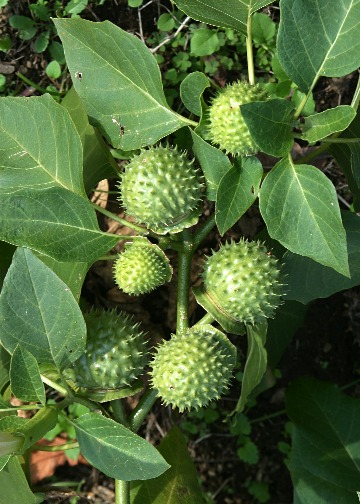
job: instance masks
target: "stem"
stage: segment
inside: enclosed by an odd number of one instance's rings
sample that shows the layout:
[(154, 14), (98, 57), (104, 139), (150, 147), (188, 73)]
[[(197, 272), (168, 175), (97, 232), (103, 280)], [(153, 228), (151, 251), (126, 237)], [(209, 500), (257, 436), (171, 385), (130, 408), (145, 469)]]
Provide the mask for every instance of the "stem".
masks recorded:
[(271, 414), (268, 414), (258, 418), (251, 420), (250, 421), (251, 424), (257, 423), (281, 416), (287, 413), (285, 409), (278, 411)]
[(211, 324), (215, 320), (214, 318), (210, 313), (206, 313), (193, 327), (201, 326), (202, 325), (207, 324)]
[[(97, 210), (101, 213), (114, 220), (122, 224), (123, 225), (135, 230), (139, 233), (146, 234), (150, 233), (149, 232), (146, 228), (139, 226), (124, 219), (119, 217), (103, 208), (90, 201), (91, 205)], [(119, 236), (119, 240), (121, 239)]]
[(359, 103), (360, 97), (360, 73), (359, 75), (357, 85), (351, 104), (352, 107), (357, 111)]
[(54, 91), (50, 91), (43, 88), (38, 85), (26, 77), (26, 76), (19, 72), (16, 73), (16, 74), (22, 81), (31, 86), (35, 89), (43, 94), (47, 93), (51, 95), (58, 96), (62, 96), (64, 95), (63, 91), (62, 93)]
[(128, 481), (119, 480), (115, 480), (115, 504), (130, 504), (130, 482)]
[(247, 33), (246, 44), (247, 54), (248, 74), (249, 84), (254, 86), (255, 82), (255, 76), (253, 56), (252, 35), (252, 15), (249, 13), (247, 21)]
[(191, 257), (192, 257), (193, 249), (192, 235), (185, 229), (182, 234), (183, 238), (183, 245), (182, 250), (179, 251), (178, 260), (178, 285), (177, 308), (177, 321), (176, 330), (177, 334), (181, 334), (185, 333), (189, 326), (189, 301), (190, 279)]
[(123, 403), (121, 399), (118, 399), (111, 402), (111, 405), (113, 413), (114, 420), (123, 425), (126, 427), (129, 427), (129, 422), (127, 417), (125, 411)]
[(60, 393), (61, 395), (66, 396), (68, 395), (68, 392), (66, 388), (62, 386), (50, 379), (43, 375), (41, 375), (42, 382), (48, 385), (52, 388)]
[(129, 421), (130, 429), (134, 432), (138, 431), (142, 423), (151, 409), (155, 402), (157, 398), (157, 389), (147, 389), (143, 396), (141, 398), (138, 404), (129, 416), (128, 421)]
[(209, 218), (198, 231), (194, 234), (193, 239), (193, 250), (194, 250), (199, 246), (201, 242), (215, 226), (216, 225), (215, 218), (215, 214), (212, 214)]
[(69, 443), (65, 443), (58, 445), (43, 445), (35, 444), (29, 449), (32, 451), (43, 451), (50, 452), (63, 451), (75, 448), (78, 448), (79, 446), (78, 442), (67, 442)]

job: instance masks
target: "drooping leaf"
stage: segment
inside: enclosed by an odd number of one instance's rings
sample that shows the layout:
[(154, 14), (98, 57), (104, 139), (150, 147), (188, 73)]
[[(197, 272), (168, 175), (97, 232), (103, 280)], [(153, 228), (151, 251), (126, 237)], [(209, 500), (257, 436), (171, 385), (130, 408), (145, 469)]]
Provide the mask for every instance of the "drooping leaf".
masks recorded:
[(267, 322), (254, 326), (246, 325), (248, 343), (247, 356), (242, 380), (241, 393), (239, 400), (234, 411), (238, 413), (242, 412), (251, 393), (261, 381), (265, 373), (267, 364), (267, 353), (265, 348), (267, 329)]
[(12, 194), (6, 194), (2, 196), (0, 211), (0, 239), (18, 246), (25, 246), (50, 256), (59, 261), (74, 261), (91, 262), (110, 250), (118, 241), (117, 237), (113, 235), (102, 233), (99, 229), (95, 211), (88, 200), (60, 187), (54, 187), (46, 190), (34, 189), (24, 189)]
[(247, 20), (249, 15), (253, 13), (272, 2), (272, 0), (207, 0), (204, 4), (204, 0), (176, 0), (175, 2), (179, 9), (186, 13), (190, 17), (198, 21), (225, 28), (232, 28), (243, 33), (247, 34)]
[(187, 109), (191, 112), (198, 116), (202, 116), (201, 98), (203, 93), (206, 88), (210, 86), (209, 80), (206, 75), (201, 72), (192, 72), (186, 76), (184, 80), (180, 83), (180, 95), (183, 102)]
[(220, 181), (217, 192), (216, 211), (215, 217), (217, 226), (221, 235), (222, 235), (235, 224), (254, 202), (258, 196), (259, 188), (263, 173), (262, 165), (256, 157), (243, 158), (241, 166), (235, 162), (234, 166), (228, 171), (225, 174)]
[(45, 389), (41, 378), (38, 364), (36, 358), (24, 347), (17, 345), (12, 355), (10, 370), (10, 375), (11, 389), (14, 395), (19, 399), (26, 402), (30, 402), (32, 401), (44, 404), (46, 399), (45, 394)]
[(62, 107), (49, 95), (46, 94), (40, 97), (8, 97), (0, 101), (0, 193), (11, 193), (26, 188), (33, 189), (40, 188), (61, 187), (84, 196), (84, 190), (82, 178), (82, 148), (79, 136), (68, 112)]
[(70, 19), (54, 19), (55, 24), (64, 47), (66, 58), (73, 80), (74, 86), (84, 105), (91, 123), (103, 132), (114, 147), (129, 150), (135, 149), (152, 144), (187, 124), (187, 120), (174, 112), (168, 107), (162, 87), (160, 71), (153, 55), (140, 39), (107, 21), (95, 23), (79, 18)]
[(356, 501), (356, 493), (359, 489), (360, 473), (360, 435), (358, 420), (360, 416), (360, 400), (344, 396), (334, 384), (322, 382), (309, 378), (301, 378), (291, 384), (286, 395), (286, 409), (291, 420), (295, 425), (292, 437), (292, 448), (289, 467), (295, 490), (294, 504), (326, 504), (333, 502), (339, 504), (351, 504)]
[(110, 477), (125, 481), (142, 480), (156, 477), (163, 473), (170, 467), (154, 446), (122, 425), (97, 413), (87, 413), (74, 421), (76, 433), (82, 454), (92, 465)]
[(331, 268), (322, 265), (309, 258), (288, 252), (283, 256), (284, 268), (284, 272), (287, 277), (287, 299), (293, 299), (305, 304), (315, 299), (321, 298), (325, 298), (337, 292), (356, 286), (360, 284), (360, 217), (350, 212), (342, 212), (342, 220), (346, 232), (350, 274), (350, 279), (338, 273)]
[(334, 186), (326, 176), (313, 166), (305, 165), (295, 165), (290, 158), (284, 158), (274, 167), (266, 177), (261, 187), (259, 195), (260, 205), (260, 210), (266, 224), (270, 236), (278, 241), (289, 250), (297, 254), (309, 257), (318, 262), (334, 269), (343, 275), (349, 276), (349, 272), (345, 231), (342, 224), (338, 202)]
[(60, 369), (68, 366), (78, 358), (84, 350), (86, 338), (86, 326), (80, 309), (69, 288), (39, 259), (28, 249), (18, 248), (14, 255), (13, 261), (5, 278), (3, 288), (0, 297), (0, 341), (9, 353), (13, 353), (18, 343), (30, 352), (36, 359), (38, 363), (45, 362), (53, 363)]
[(245, 104), (240, 107), (242, 115), (253, 139), (261, 151), (273, 156), (280, 157), (285, 156), (290, 150), (293, 144), (293, 139), (291, 127), (291, 118), (293, 107), (291, 103), (283, 99), (278, 98), (263, 102), (254, 102)]
[(12, 457), (0, 473), (0, 477), (1, 497), (6, 504), (18, 504), (22, 503), (31, 504), (39, 504), (44, 501), (44, 495), (39, 493), (33, 494), (30, 488), (24, 472), (17, 457)]
[(226, 172), (232, 167), (228, 157), (220, 150), (212, 146), (204, 140), (196, 133), (192, 130), (190, 130), (193, 141), (193, 148), (195, 155), (199, 162), (206, 179), (207, 196), (210, 201), (216, 201), (216, 192), (221, 179)]
[(170, 469), (157, 478), (146, 480), (140, 484), (136, 483), (132, 484), (131, 497), (131, 503), (136, 504), (204, 504), (204, 501), (194, 465), (189, 453), (186, 440), (179, 428), (174, 426), (159, 445), (158, 450), (169, 464), (171, 465)]
[(287, 74), (299, 87), (302, 91), (306, 92), (315, 85), (319, 77), (323, 76), (332, 77), (340, 77), (348, 74), (360, 67), (360, 40), (358, 36), (360, 21), (360, 2), (356, 0), (344, 0), (340, 2), (336, 0), (287, 0), (280, 3), (281, 12), (278, 39), (278, 52), (280, 63)]
[(101, 180), (109, 177), (113, 177), (118, 174), (118, 167), (103, 139), (99, 134), (89, 123), (85, 108), (73, 86), (67, 93), (61, 104), (68, 110), (78, 132), (80, 136), (83, 148), (83, 174), (85, 190), (88, 192)]
[(323, 112), (306, 117), (302, 135), (302, 138), (310, 143), (316, 142), (336, 132), (345, 130), (355, 117), (356, 113), (352, 106), (343, 105), (334, 108), (323, 111)]

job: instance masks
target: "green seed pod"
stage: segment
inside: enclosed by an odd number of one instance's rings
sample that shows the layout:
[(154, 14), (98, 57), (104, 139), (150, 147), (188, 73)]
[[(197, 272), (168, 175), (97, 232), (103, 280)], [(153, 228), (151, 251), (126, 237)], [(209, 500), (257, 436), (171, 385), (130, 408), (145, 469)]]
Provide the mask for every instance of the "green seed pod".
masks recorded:
[(158, 396), (162, 398), (164, 404), (179, 408), (180, 412), (193, 408), (197, 409), (208, 404), (212, 400), (219, 398), (227, 389), (236, 360), (236, 348), (222, 332), (209, 325), (204, 325), (188, 330), (184, 336), (173, 335), (171, 339), (157, 347), (157, 351), (151, 363), (151, 380), (153, 388), (158, 390)]
[(203, 272), (203, 286), (193, 290), (199, 304), (203, 306), (222, 326), (227, 331), (241, 334), (241, 323), (250, 324), (262, 323), (266, 318), (272, 317), (275, 309), (281, 304), (281, 297), (284, 293), (284, 286), (281, 282), (279, 264), (277, 259), (267, 251), (265, 245), (259, 242), (251, 242), (243, 239), (236, 243), (226, 244), (206, 260)]
[(176, 233), (195, 224), (201, 212), (202, 188), (202, 177), (199, 171), (194, 168), (193, 161), (189, 161), (184, 154), (179, 152), (176, 148), (164, 147), (160, 146), (142, 150), (139, 155), (135, 156), (127, 166), (121, 180), (120, 188), (122, 201), (128, 215), (133, 216), (138, 222), (145, 223), (147, 227), (160, 234)]
[(145, 238), (138, 237), (131, 243), (125, 244), (125, 251), (119, 255), (114, 264), (114, 274), (115, 280), (120, 289), (129, 294), (136, 295), (142, 294), (150, 292), (171, 279), (172, 271), (169, 261), (164, 252), (156, 245), (152, 244)]
[(69, 368), (65, 370), (64, 375), (74, 386), (91, 390), (98, 389), (118, 389), (130, 384), (141, 375), (146, 364), (146, 351), (144, 337), (144, 333), (139, 330), (139, 324), (134, 322), (131, 316), (122, 312), (98, 310), (94, 310), (84, 315), (87, 327), (87, 344), (84, 354)]
[(250, 133), (241, 113), (240, 106), (247, 103), (258, 101), (264, 101), (269, 97), (261, 85), (251, 85), (245, 82), (237, 82), (227, 86), (213, 100), (212, 104), (209, 109), (209, 137), (211, 142), (217, 145), (228, 153), (244, 156), (255, 154), (258, 149), (250, 134)]

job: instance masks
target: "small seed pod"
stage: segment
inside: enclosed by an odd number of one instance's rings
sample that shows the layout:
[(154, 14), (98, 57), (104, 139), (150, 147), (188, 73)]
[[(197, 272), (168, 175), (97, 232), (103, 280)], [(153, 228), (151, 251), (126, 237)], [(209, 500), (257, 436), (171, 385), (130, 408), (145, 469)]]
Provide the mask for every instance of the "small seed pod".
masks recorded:
[(144, 333), (139, 330), (139, 324), (134, 322), (131, 316), (122, 312), (98, 310), (93, 310), (84, 315), (87, 327), (87, 345), (84, 353), (71, 367), (65, 370), (64, 375), (74, 386), (91, 390), (100, 389), (117, 389), (129, 385), (142, 374), (146, 363), (146, 351)]
[(138, 222), (143, 223), (149, 228), (160, 234), (176, 233), (195, 224), (201, 212), (201, 207), (203, 179), (199, 171), (193, 166), (193, 161), (189, 161), (185, 155), (174, 148), (160, 146), (142, 150), (139, 155), (135, 156), (126, 167), (120, 185), (121, 199), (128, 215), (133, 216)]
[(222, 326), (226, 331), (241, 334), (244, 330), (242, 324), (254, 324), (263, 322), (265, 318), (271, 318), (275, 310), (281, 303), (281, 297), (284, 293), (284, 286), (281, 281), (280, 267), (278, 261), (266, 248), (264, 244), (255, 241), (251, 242), (242, 239), (238, 242), (227, 243), (206, 260), (202, 274), (203, 280), (203, 286), (194, 289), (194, 293), (199, 304), (203, 306)]
[(219, 398), (227, 389), (236, 360), (236, 348), (222, 332), (209, 325), (204, 325), (197, 328), (190, 329), (186, 334), (181, 336), (173, 335), (171, 339), (162, 343), (157, 347), (155, 355), (151, 363), (151, 380), (153, 388), (157, 389), (158, 393), (165, 405), (171, 405), (179, 408), (180, 412), (193, 408), (197, 409), (208, 404), (212, 400)]
[(208, 131), (211, 142), (217, 145), (228, 153), (235, 155), (245, 156), (255, 154), (258, 149), (250, 134), (250, 133), (241, 113), (240, 106), (247, 103), (258, 101), (264, 101), (269, 97), (261, 85), (251, 85), (245, 82), (237, 82), (227, 86), (213, 100), (208, 112), (210, 122)]
[(131, 243), (125, 244), (125, 251), (119, 255), (114, 264), (114, 277), (116, 282), (120, 289), (129, 294), (134, 295), (144, 294), (152, 291), (166, 282), (170, 281), (172, 274), (172, 269), (164, 252), (156, 245), (152, 244), (145, 238), (138, 237)]

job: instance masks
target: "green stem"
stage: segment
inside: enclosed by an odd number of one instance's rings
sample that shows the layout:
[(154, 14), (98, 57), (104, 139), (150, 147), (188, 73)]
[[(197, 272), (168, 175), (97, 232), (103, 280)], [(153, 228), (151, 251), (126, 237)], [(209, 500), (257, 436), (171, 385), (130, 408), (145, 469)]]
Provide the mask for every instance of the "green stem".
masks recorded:
[(63, 451), (75, 448), (78, 448), (79, 446), (78, 442), (67, 442), (69, 443), (65, 443), (58, 445), (45, 445), (35, 444), (29, 449), (32, 451), (43, 451), (50, 452)]
[(206, 238), (210, 231), (214, 228), (216, 224), (215, 219), (215, 214), (212, 214), (209, 218), (195, 234), (194, 233), (193, 240), (193, 250), (197, 250), (196, 249), (200, 244), (202, 240)]
[(48, 93), (51, 95), (58, 96), (62, 96), (65, 94), (63, 93), (62, 93), (54, 91), (50, 91), (43, 88), (38, 85), (26, 77), (26, 76), (19, 72), (16, 73), (16, 74), (22, 81), (31, 86), (38, 91), (43, 94)]
[(68, 390), (64, 387), (60, 385), (52, 380), (43, 375), (41, 375), (42, 382), (46, 384), (52, 388), (60, 393), (61, 395), (66, 396), (68, 395)]
[(281, 416), (287, 413), (285, 409), (278, 411), (271, 414), (268, 414), (258, 418), (251, 420), (250, 421), (251, 424), (257, 423)]
[[(149, 234), (149, 232), (146, 228), (139, 226), (124, 219), (119, 217), (116, 215), (112, 213), (90, 201), (91, 205), (97, 210), (101, 213), (115, 221), (136, 231), (139, 233), (144, 234)], [(120, 235), (119, 237), (119, 241), (121, 239)]]
[(130, 504), (130, 481), (115, 480), (115, 504)]
[(176, 334), (184, 334), (189, 326), (189, 302), (190, 280), (191, 259), (193, 251), (193, 245), (192, 236), (187, 229), (182, 232), (183, 242), (183, 246), (178, 255), (178, 284), (177, 307), (177, 317)]
[(201, 326), (202, 325), (207, 324), (211, 324), (215, 320), (213, 316), (209, 313), (206, 313), (193, 327)]
[(253, 56), (252, 33), (252, 15), (249, 13), (247, 21), (247, 33), (246, 44), (247, 54), (248, 74), (249, 84), (252, 85), (256, 84), (255, 83), (255, 78), (254, 63)]
[(126, 427), (129, 427), (129, 422), (127, 417), (125, 411), (123, 403), (121, 399), (116, 399), (111, 402), (111, 404), (114, 420), (120, 423)]
[(357, 111), (359, 105), (360, 97), (360, 73), (359, 75), (357, 85), (355, 92), (352, 99), (351, 106)]
[(149, 412), (154, 404), (157, 398), (157, 389), (147, 389), (143, 396), (141, 398), (138, 404), (129, 416), (128, 420), (129, 422), (130, 428), (133, 432), (137, 432)]

